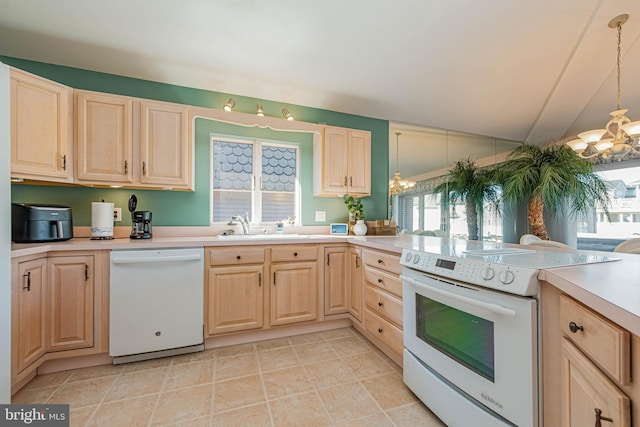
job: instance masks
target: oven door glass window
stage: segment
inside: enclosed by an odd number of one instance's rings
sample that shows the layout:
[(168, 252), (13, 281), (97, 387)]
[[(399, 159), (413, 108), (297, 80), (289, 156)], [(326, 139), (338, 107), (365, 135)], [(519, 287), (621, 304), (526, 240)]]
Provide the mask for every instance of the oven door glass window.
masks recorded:
[(480, 375), (495, 383), (494, 350), (494, 323), (487, 320), (449, 306), (416, 293), (416, 333), (418, 338)]

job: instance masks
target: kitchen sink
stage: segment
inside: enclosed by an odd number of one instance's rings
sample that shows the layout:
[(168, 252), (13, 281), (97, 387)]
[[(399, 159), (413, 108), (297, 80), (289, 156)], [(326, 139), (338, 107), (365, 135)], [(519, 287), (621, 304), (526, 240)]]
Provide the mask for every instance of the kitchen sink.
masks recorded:
[(301, 239), (309, 239), (313, 236), (310, 235), (292, 234), (232, 234), (228, 235), (218, 235), (217, 238), (221, 240), (253, 240), (290, 239), (300, 240)]

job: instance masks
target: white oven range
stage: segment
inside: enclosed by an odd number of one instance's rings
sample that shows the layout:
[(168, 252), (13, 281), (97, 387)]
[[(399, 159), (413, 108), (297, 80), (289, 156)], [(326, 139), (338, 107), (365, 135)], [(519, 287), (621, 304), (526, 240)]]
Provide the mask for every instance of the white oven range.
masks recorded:
[(539, 268), (609, 261), (616, 259), (575, 253), (534, 251), (527, 249), (503, 247), (496, 243), (442, 240), (441, 244), (431, 247), (417, 246), (412, 249), (404, 249), (401, 260), (403, 288), (404, 383), (448, 426), (505, 426), (538, 427), (540, 418), (538, 303), (539, 286), (537, 278)]

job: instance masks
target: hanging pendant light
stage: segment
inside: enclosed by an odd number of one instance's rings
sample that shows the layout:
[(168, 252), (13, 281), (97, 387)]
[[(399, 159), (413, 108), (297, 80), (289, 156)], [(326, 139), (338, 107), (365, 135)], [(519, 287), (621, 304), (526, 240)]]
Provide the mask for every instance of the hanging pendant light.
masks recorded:
[(578, 134), (578, 138), (567, 143), (579, 156), (586, 159), (598, 156), (603, 159), (613, 158), (618, 161), (630, 153), (640, 153), (638, 142), (640, 138), (640, 121), (633, 122), (625, 115), (628, 110), (620, 108), (621, 80), (621, 40), (622, 26), (628, 19), (630, 15), (624, 14), (614, 18), (609, 22), (608, 27), (617, 29), (617, 109), (609, 113), (612, 117), (603, 129), (591, 130)]
[(399, 170), (398, 166), (399, 160), (399, 136), (402, 134), (399, 132), (395, 132), (396, 138), (396, 169), (395, 173), (393, 177), (389, 182), (389, 191), (390, 195), (395, 195), (406, 189), (413, 187), (417, 183), (410, 181), (402, 180)]

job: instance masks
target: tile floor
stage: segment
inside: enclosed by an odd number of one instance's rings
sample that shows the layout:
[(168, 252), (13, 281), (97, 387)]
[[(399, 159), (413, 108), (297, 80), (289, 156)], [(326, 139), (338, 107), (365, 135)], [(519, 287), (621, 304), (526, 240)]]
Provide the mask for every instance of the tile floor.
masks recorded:
[(399, 367), (375, 348), (351, 327), (328, 331), (221, 348), (192, 354), (116, 366), (110, 365), (79, 369), (38, 376), (13, 397), (12, 403), (67, 403), (71, 405), (71, 426), (330, 426), (444, 426), (403, 384)]

